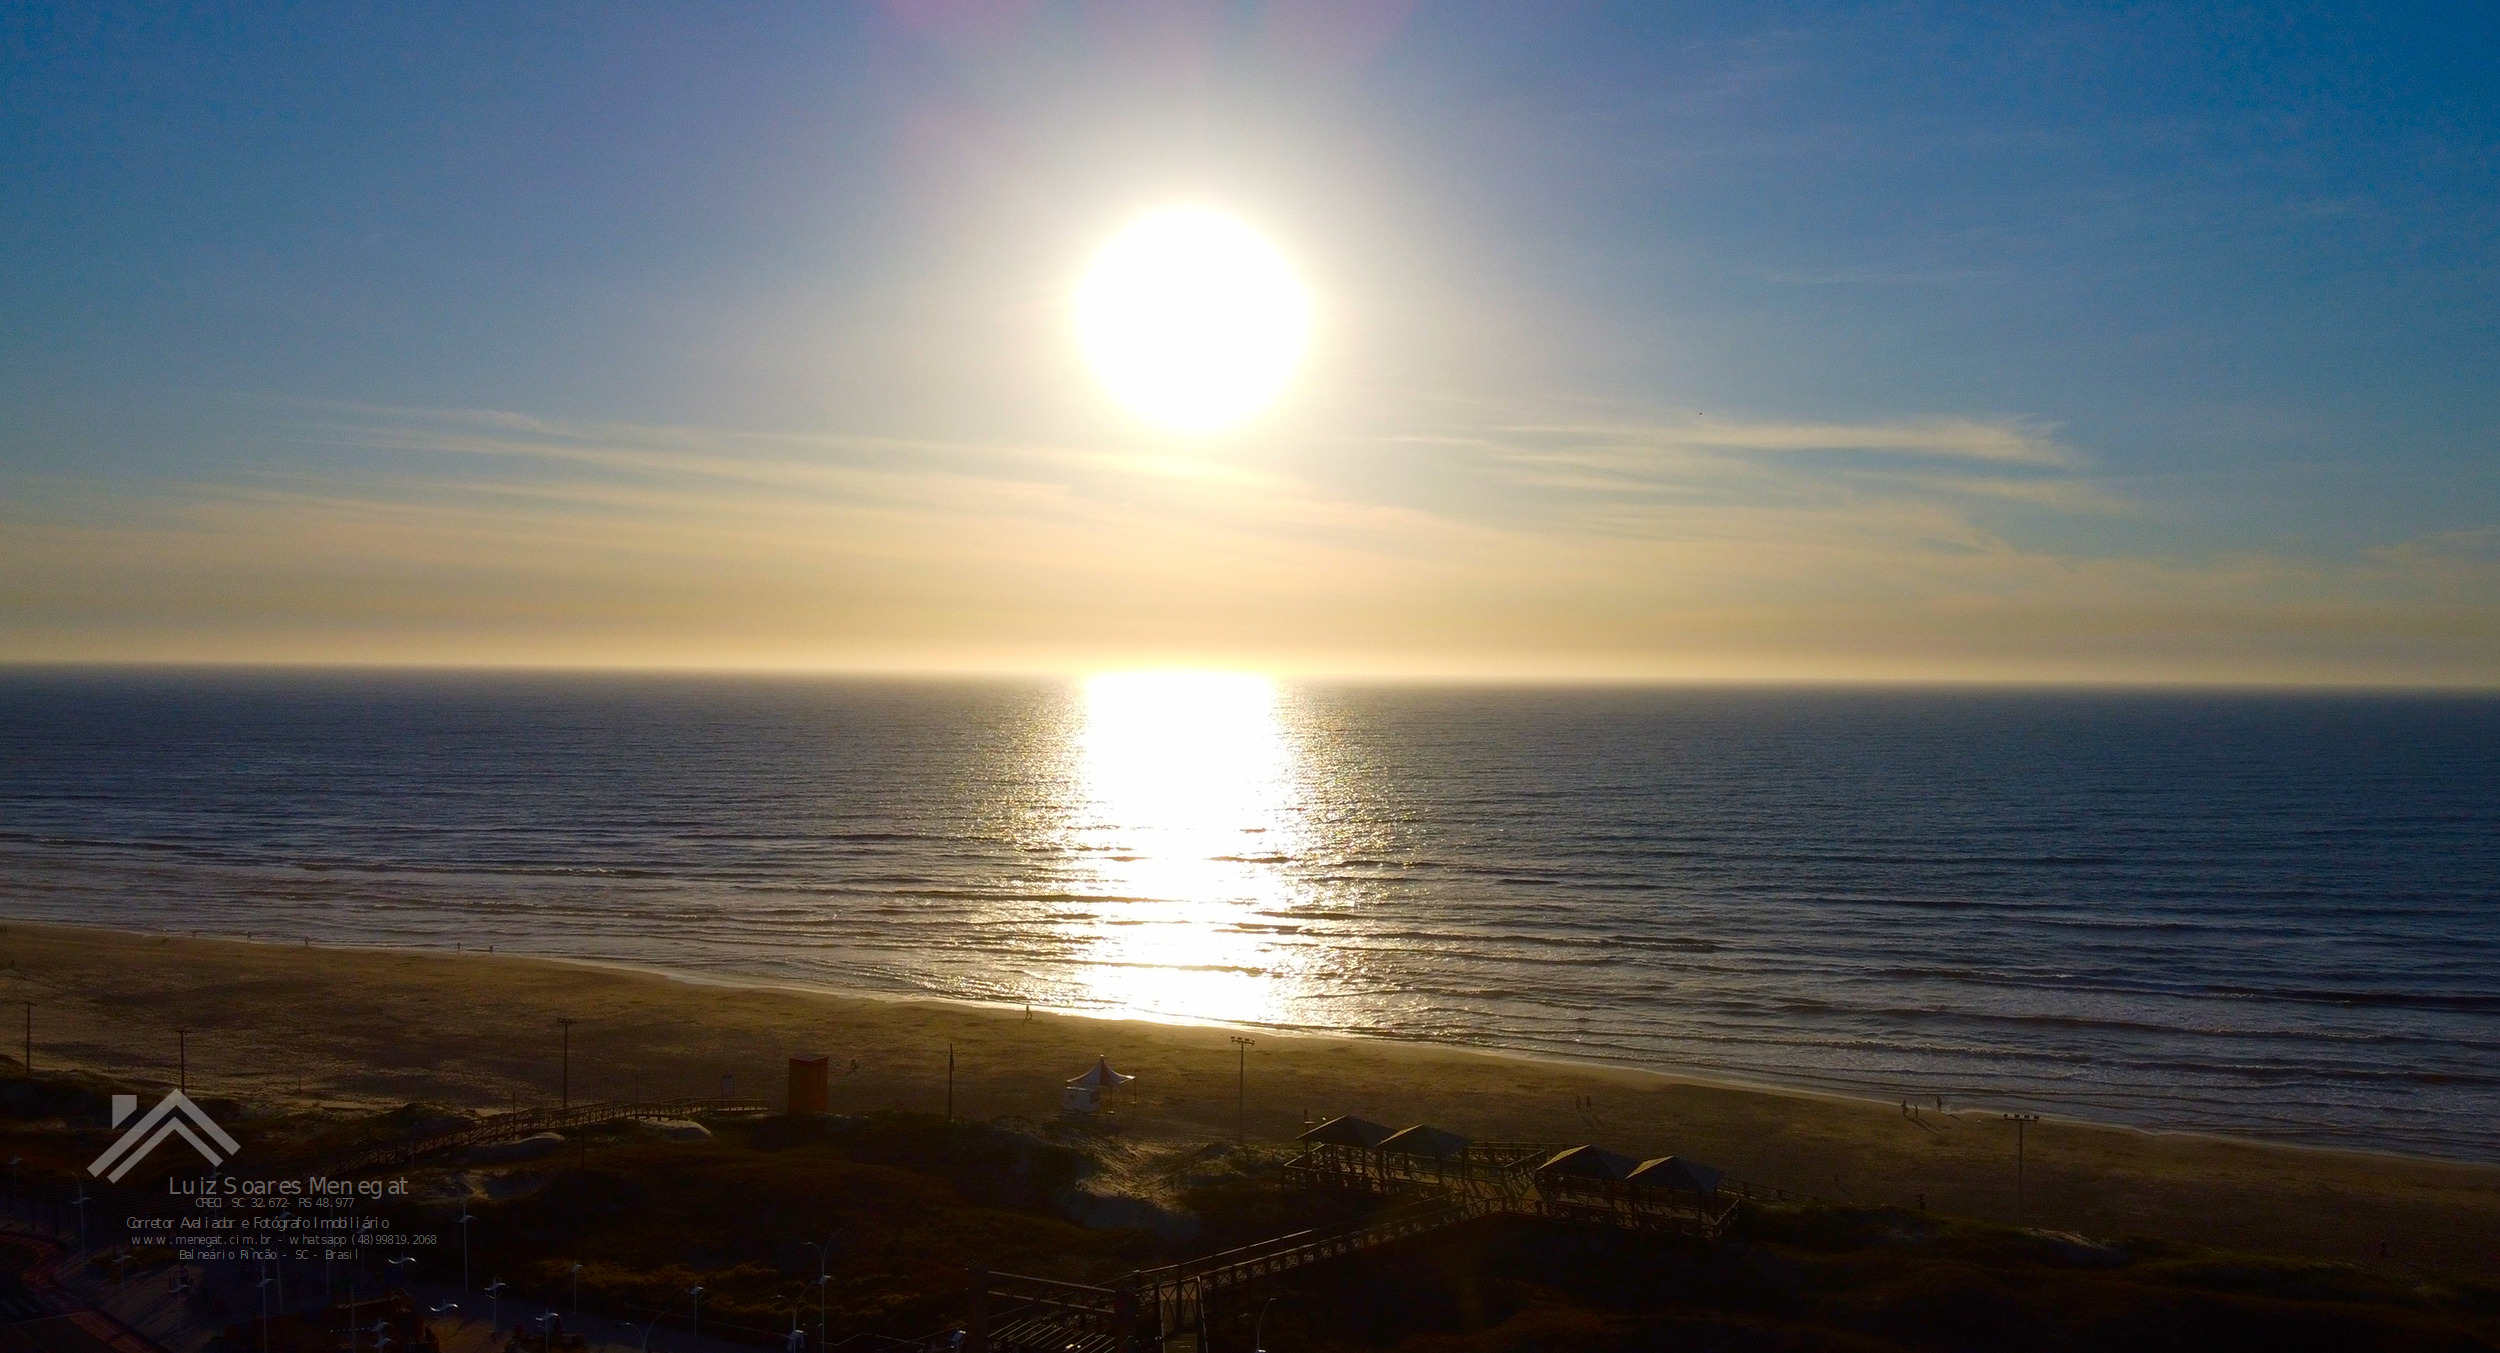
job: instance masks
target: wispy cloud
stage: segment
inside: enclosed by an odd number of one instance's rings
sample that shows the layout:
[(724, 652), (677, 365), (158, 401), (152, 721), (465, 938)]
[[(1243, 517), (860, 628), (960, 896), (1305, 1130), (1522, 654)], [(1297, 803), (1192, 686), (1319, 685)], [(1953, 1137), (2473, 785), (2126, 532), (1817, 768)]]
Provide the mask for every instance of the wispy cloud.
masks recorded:
[(1664, 421), (1606, 424), (1519, 424), (1501, 431), (1537, 441), (1633, 451), (1675, 447), (1750, 452), (1884, 452), (1910, 457), (2079, 469), (2082, 458), (2055, 440), (2053, 427), (2028, 421), (1942, 418), (1856, 424), (1713, 419), (1697, 413), (1689, 423)]
[(2492, 545), (2482, 534), (2403, 542), (2342, 562), (2251, 556), (2197, 560), (2080, 553), (2027, 544), (2021, 522), (2127, 511), (2079, 452), (2036, 423), (1947, 418), (1881, 423), (1514, 419), (1232, 459), (1047, 445), (954, 443), (566, 422), (500, 411), (329, 410), (318, 434), (366, 467), (100, 492), (19, 484), (0, 505), (0, 651), (16, 657), (155, 656), (869, 666), (1075, 666), (1165, 660), (1246, 662), (1301, 669), (1720, 675), (2368, 675), (2500, 676)]

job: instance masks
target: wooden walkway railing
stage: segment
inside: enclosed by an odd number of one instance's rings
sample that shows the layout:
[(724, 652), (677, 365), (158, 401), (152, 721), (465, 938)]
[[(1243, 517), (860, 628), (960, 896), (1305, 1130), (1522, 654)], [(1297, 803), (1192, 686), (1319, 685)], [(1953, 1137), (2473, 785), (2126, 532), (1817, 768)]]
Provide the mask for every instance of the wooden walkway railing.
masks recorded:
[(975, 1270), (965, 1349), (970, 1353), (1123, 1353), (1194, 1342), (1208, 1303), (1232, 1287), (1430, 1232), (1484, 1213), (1482, 1207), (1463, 1200), (1429, 1199), (1401, 1205), (1353, 1226), (1296, 1232), (1183, 1263), (1137, 1272), (1110, 1288)]
[(1736, 1196), (1724, 1190), (1704, 1195), (1595, 1179), (1539, 1177), (1534, 1168), (1564, 1147), (1521, 1143), (1477, 1147), (1447, 1161), (1420, 1160), (1344, 1147), (1323, 1147), (1305, 1153), (1285, 1166), (1288, 1179), (1309, 1187), (1387, 1197), (1465, 1200), (1483, 1211), (1598, 1224), (1622, 1229), (1685, 1234), (1705, 1239), (1715, 1238), (1738, 1205)]
[(1408, 1239), (1479, 1217), (1511, 1215), (1715, 1240), (1738, 1205), (1731, 1197), (1639, 1188), (1609, 1181), (1538, 1179), (1534, 1167), (1564, 1148), (1545, 1144), (1509, 1143), (1473, 1146), (1464, 1156), (1437, 1161), (1334, 1149), (1311, 1151), (1286, 1166), (1287, 1179), (1308, 1186), (1401, 1199), (1397, 1204), (1354, 1225), (1291, 1233), (1175, 1265), (1135, 1273), (1109, 1289), (976, 1271), (964, 1350), (970, 1353), (1198, 1353), (1210, 1306), (1247, 1284)]

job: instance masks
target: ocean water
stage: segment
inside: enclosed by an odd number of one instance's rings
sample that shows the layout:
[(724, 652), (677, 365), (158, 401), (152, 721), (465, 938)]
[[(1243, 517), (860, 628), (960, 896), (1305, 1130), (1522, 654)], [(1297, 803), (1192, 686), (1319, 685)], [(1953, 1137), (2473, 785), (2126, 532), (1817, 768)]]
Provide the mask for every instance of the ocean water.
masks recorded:
[(1854, 690), (1408, 688), (1173, 676), (1034, 682), (24, 672), (0, 675), (0, 914), (141, 928), (572, 955), (724, 976), (1473, 1045), (1899, 1098), (1909, 1096), (2323, 1144), (2500, 1160), (2500, 699), (2426, 696)]

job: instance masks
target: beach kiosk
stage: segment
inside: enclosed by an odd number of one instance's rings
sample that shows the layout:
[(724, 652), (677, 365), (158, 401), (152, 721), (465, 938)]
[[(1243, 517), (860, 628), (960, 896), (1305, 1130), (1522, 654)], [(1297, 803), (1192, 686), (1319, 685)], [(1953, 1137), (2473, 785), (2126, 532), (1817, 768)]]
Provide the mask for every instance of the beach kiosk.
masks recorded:
[(1094, 1067), (1068, 1081), (1062, 1091), (1061, 1108), (1064, 1113), (1090, 1115), (1101, 1111), (1103, 1098), (1106, 1093), (1137, 1079), (1110, 1068), (1106, 1055), (1099, 1058)]
[(1624, 1200), (1622, 1182), (1640, 1166), (1636, 1159), (1592, 1145), (1579, 1145), (1559, 1151), (1537, 1165), (1532, 1175), (1548, 1215), (1603, 1219), (1612, 1217)]
[[(1471, 1139), (1425, 1124), (1417, 1124), (1393, 1133), (1382, 1141), (1377, 1148), (1384, 1177), (1392, 1175), (1419, 1180), (1428, 1177), (1437, 1181), (1446, 1178), (1454, 1162), (1464, 1174)], [(1423, 1167), (1427, 1161), (1430, 1167), (1429, 1177)]]
[(1625, 1177), (1633, 1202), (1640, 1213), (1662, 1226), (1675, 1229), (1695, 1229), (1713, 1235), (1733, 1207), (1716, 1197), (1721, 1177), (1714, 1168), (1682, 1157), (1670, 1156), (1647, 1160)]
[(1393, 1129), (1355, 1116), (1337, 1116), (1303, 1132), (1298, 1139), (1308, 1150), (1296, 1164), (1329, 1186), (1369, 1188), (1378, 1171), (1378, 1147), (1393, 1134)]
[(1640, 1187), (1706, 1196), (1716, 1193), (1721, 1174), (1714, 1168), (1675, 1155), (1647, 1160), (1625, 1176), (1628, 1182)]
[(1636, 1159), (1592, 1145), (1580, 1145), (1565, 1149), (1544, 1160), (1535, 1168), (1535, 1175), (1540, 1181), (1609, 1183), (1626, 1179), (1642, 1166)]

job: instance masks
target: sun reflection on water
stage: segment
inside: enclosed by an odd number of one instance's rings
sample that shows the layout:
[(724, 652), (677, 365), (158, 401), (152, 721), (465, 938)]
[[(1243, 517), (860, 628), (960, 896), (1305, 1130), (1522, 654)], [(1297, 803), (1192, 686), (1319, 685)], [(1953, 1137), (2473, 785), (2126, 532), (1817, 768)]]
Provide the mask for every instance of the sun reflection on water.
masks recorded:
[(1081, 1001), (1114, 1012), (1167, 1019), (1262, 1022), (1279, 1018), (1291, 984), (1263, 918), (1290, 902), (1290, 884), (1280, 866), (1294, 854), (1300, 833), (1300, 775), (1273, 681), (1260, 676), (1218, 673), (1117, 673), (1092, 677), (1083, 686), (1081, 730), (1076, 742), (1078, 794), (1070, 844), (1086, 862), (1098, 903), (1085, 927)]

